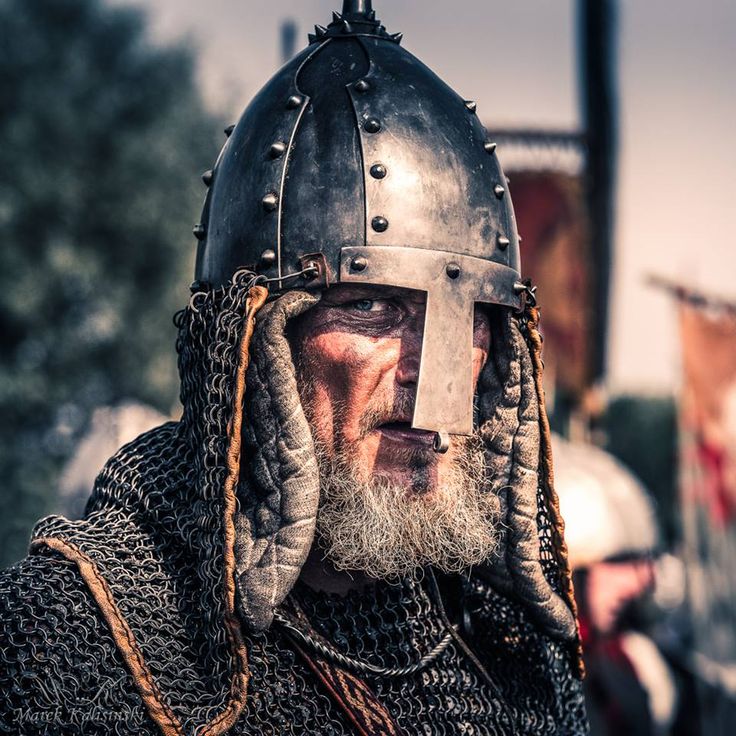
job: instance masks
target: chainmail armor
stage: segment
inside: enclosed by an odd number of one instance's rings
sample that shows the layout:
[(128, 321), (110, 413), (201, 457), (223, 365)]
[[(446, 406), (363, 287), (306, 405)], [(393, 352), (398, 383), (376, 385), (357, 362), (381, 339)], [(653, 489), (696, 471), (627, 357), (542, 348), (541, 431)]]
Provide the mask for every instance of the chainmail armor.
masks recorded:
[[(226, 626), (223, 516), (228, 428), (232, 419), (238, 344), (244, 328), (249, 278), (245, 273), (226, 288), (194, 295), (190, 308), (177, 315), (184, 417), (147, 433), (120, 450), (102, 470), (82, 521), (48, 516), (34, 530), (30, 556), (0, 574), (0, 733), (58, 736), (73, 734), (255, 734), (354, 734), (345, 718), (276, 626), (264, 631), (244, 631), (249, 678), (244, 709), (232, 711), (232, 703), (245, 688), (237, 685), (240, 662)], [(426, 670), (405, 678), (366, 678), (367, 683), (407, 734), (585, 734), (580, 683), (574, 673), (569, 643), (555, 640), (527, 615), (525, 605), (474, 576), (464, 586), (472, 639), (465, 638), (505, 697), (502, 704), (454, 642)], [(344, 599), (311, 593), (300, 587), (296, 594), (313, 627), (342, 652), (388, 666), (407, 665), (425, 654), (446, 632), (446, 626), (421, 584), (407, 582), (400, 586), (380, 585), (372, 595), (351, 594)], [(542, 532), (541, 561), (551, 581), (558, 577), (553, 545)], [(109, 620), (112, 606), (129, 628), (115, 634)], [(228, 730), (223, 718), (234, 712), (235, 725)], [(90, 583), (90, 568), (104, 582)]]
[[(76, 522), (53, 516), (39, 521), (32, 538), (59, 538), (72, 543), (92, 559), (112, 590), (165, 702), (169, 703), (186, 734), (215, 718), (228, 698), (235, 664), (223, 625), (222, 528), (226, 441), (231, 412), (238, 339), (243, 327), (248, 284), (245, 277), (216, 292), (194, 295), (189, 308), (177, 316), (184, 413), (181, 423), (170, 423), (147, 433), (120, 450), (107, 464), (97, 480), (83, 520)], [(86, 719), (87, 704), (100, 690), (116, 704), (104, 729), (84, 721), (85, 733), (146, 733), (160, 733), (149, 720), (104, 621), (100, 619), (74, 565), (41, 546), (31, 556), (0, 576), (0, 598), (3, 620), (0, 690), (6, 700), (0, 708), (0, 732), (17, 733), (21, 722), (25, 733), (68, 733), (68, 723)], [(58, 690), (69, 707), (59, 709), (52, 694)], [(37, 731), (30, 718), (44, 724)]]

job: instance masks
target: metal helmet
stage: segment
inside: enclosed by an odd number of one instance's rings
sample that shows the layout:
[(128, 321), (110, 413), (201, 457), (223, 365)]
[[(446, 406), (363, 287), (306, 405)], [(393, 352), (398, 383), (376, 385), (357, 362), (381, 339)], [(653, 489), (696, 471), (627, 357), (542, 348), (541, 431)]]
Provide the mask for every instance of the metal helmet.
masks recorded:
[(598, 562), (652, 555), (656, 552), (659, 542), (659, 533), (653, 501), (644, 486), (625, 466), (604, 450), (589, 444), (571, 443), (554, 434), (552, 444), (555, 463), (555, 489), (558, 495), (561, 513), (565, 523), (565, 536), (571, 568), (583, 568)]
[(472, 340), (474, 304), (481, 302), (520, 308), (525, 287), (520, 281), (518, 235), (506, 181), (492, 143), (476, 115), (475, 103), (463, 99), (401, 45), (401, 34), (389, 34), (376, 18), (370, 0), (346, 0), (328, 27), (317, 26), (308, 46), (276, 73), (249, 105), (236, 125), (226, 130), (228, 138), (213, 170), (203, 177), (209, 188), (201, 221), (193, 231), (200, 240), (195, 279), (217, 288), (244, 267), (257, 273), (274, 294), (289, 289), (324, 289), (338, 282), (383, 285), (419, 290), (427, 294), (422, 354), (412, 427), (438, 432), (440, 449), (451, 434), (472, 433)]

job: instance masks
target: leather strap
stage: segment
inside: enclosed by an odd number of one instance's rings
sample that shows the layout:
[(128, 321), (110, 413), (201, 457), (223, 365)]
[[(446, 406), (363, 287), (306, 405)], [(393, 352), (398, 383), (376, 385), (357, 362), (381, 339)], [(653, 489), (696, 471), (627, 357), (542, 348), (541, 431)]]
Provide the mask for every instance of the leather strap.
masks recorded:
[(324, 660), (307, 654), (288, 633), (284, 632), (295, 650), (320, 681), (331, 698), (347, 716), (359, 736), (406, 736), (386, 708), (377, 698), (368, 685), (355, 675)]

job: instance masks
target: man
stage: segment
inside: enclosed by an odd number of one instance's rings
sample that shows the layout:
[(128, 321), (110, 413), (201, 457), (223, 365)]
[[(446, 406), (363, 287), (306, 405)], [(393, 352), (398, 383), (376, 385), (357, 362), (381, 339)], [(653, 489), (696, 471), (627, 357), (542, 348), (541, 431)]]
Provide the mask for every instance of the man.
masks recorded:
[(604, 451), (591, 445), (574, 444), (555, 437), (554, 442), (556, 486), (565, 520), (570, 563), (573, 568), (587, 671), (585, 686), (586, 700), (592, 735), (607, 736), (624, 733), (641, 735), (681, 733), (676, 724), (678, 697), (676, 677), (654, 641), (632, 624), (632, 613), (651, 594), (655, 582), (654, 563), (660, 544), (654, 505), (647, 491), (628, 469)]
[(213, 171), (204, 174), (208, 192), (198, 236), (197, 278), (189, 307), (178, 316), (183, 418), (139, 437), (110, 460), (98, 478), (83, 521), (47, 517), (35, 528), (29, 558), (7, 572), (0, 585), (8, 646), (3, 649), (4, 728), (25, 733), (303, 734), (584, 734), (575, 615), (551, 476), (548, 427), (541, 398), (540, 343), (531, 289), (520, 280), (517, 230), (501, 167), (470, 102), (463, 101), (385, 31), (367, 2), (346, 1), (342, 12), (266, 85), (233, 128)]

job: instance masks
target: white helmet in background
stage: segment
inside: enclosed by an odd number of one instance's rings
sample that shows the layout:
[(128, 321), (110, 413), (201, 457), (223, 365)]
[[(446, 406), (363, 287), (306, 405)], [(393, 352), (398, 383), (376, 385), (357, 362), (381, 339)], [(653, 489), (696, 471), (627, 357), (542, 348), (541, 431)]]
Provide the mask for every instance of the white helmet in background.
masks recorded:
[(561, 513), (565, 523), (565, 534), (571, 568), (578, 569), (599, 562), (634, 555), (645, 555), (655, 552), (660, 540), (653, 501), (643, 485), (624, 465), (607, 452), (593, 445), (569, 442), (554, 434), (552, 441), (554, 464), (555, 489), (559, 497)]
[(81, 517), (87, 500), (92, 490), (95, 480), (109, 457), (123, 446), (145, 432), (171, 419), (151, 407), (134, 401), (126, 401), (118, 405), (98, 407), (93, 413), (89, 429), (79, 442), (73, 454), (62, 471), (58, 488), (57, 508), (60, 513), (72, 519)]

